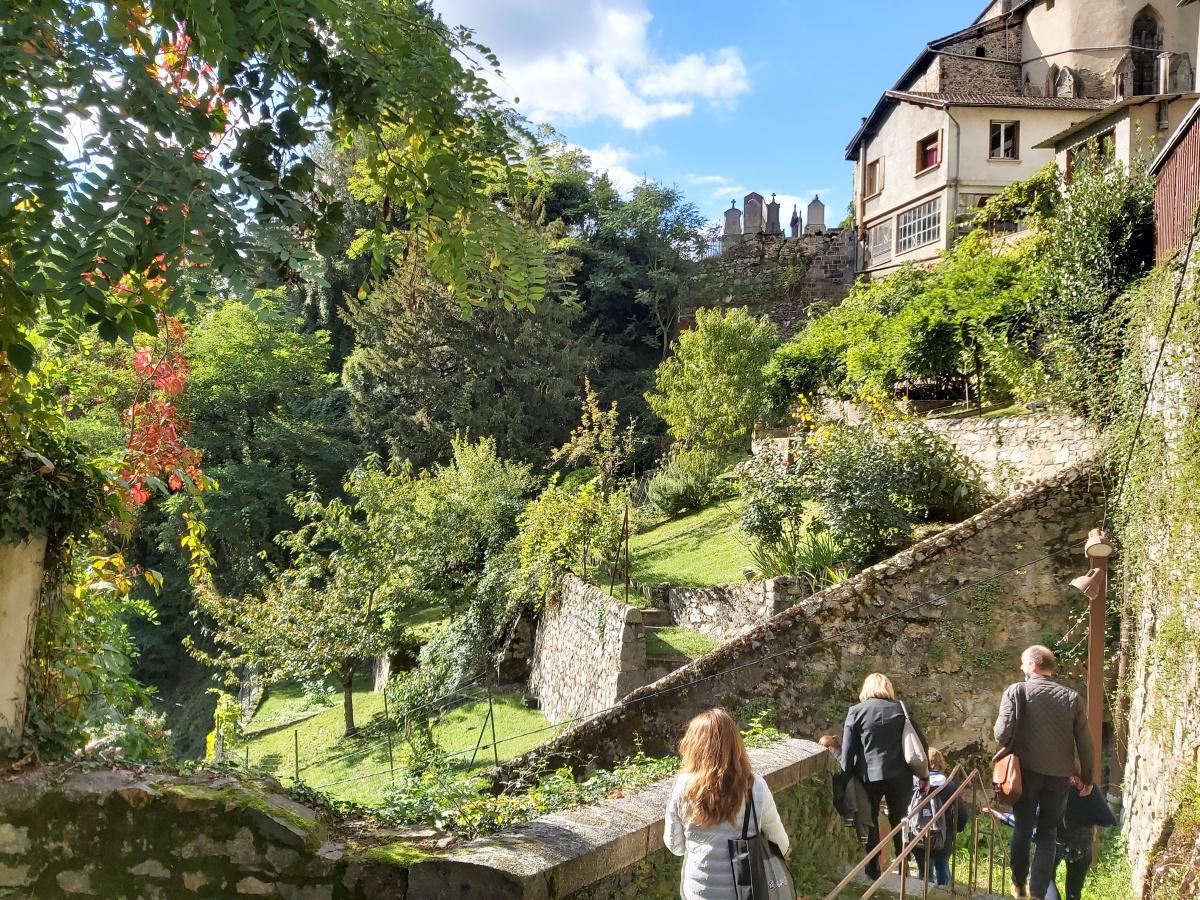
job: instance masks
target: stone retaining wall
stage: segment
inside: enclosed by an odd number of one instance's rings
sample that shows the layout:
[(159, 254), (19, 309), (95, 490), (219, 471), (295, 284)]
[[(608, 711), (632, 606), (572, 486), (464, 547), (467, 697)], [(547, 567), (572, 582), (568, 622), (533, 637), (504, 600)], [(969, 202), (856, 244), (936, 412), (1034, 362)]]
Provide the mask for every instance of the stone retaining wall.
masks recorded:
[[(476, 840), (445, 854), (415, 863), (410, 870), (410, 900), (573, 900), (676, 900), (682, 861), (670, 854), (663, 843), (664, 813), (674, 779), (666, 779), (644, 789), (593, 806), (551, 815), (487, 838)], [(832, 808), (829, 776), (833, 764), (830, 755), (811, 741), (787, 740), (767, 748), (749, 751), (755, 768), (771, 788), (794, 848), (791, 864), (800, 896), (830, 886), (845, 865), (860, 856), (856, 841)]]
[(314, 811), (287, 798), (272, 782), (251, 782), (208, 774), (187, 777), (127, 770), (78, 771), (74, 766), (41, 769), (0, 781), (0, 898), (105, 898), (129, 900), (174, 900), (178, 898), (280, 898), (286, 900), (377, 900), (406, 897), (407, 872), (377, 848), (365, 851), (333, 836)]
[(854, 283), (855, 247), (853, 229), (832, 229), (822, 234), (788, 237), (781, 235), (754, 235), (704, 262), (700, 278), (701, 305), (743, 307), (764, 314), (774, 322), (783, 336), (788, 337), (803, 327), (809, 306), (815, 301), (839, 302), (846, 297)]
[(988, 746), (999, 694), (1017, 674), (1017, 658), (1026, 645), (1060, 639), (1083, 606), (1083, 598), (1068, 583), (1083, 570), (1082, 541), (1101, 516), (1098, 489), (1085, 469), (1076, 468), (1020, 493), (785, 611), (707, 655), (626, 697), (622, 706), (583, 723), (500, 769), (498, 777), (535, 762), (555, 766), (590, 757), (606, 766), (642, 747), (652, 755), (671, 751), (689, 718), (712, 705), (762, 701), (775, 706), (781, 727), (792, 734), (816, 735), (840, 727), (865, 675), (874, 670), (889, 673), (932, 742), (953, 751)]
[(1006, 494), (1054, 476), (1071, 465), (1094, 460), (1100, 452), (1101, 444), (1098, 434), (1082, 420), (1074, 417), (1050, 414), (1030, 414), (1016, 416), (924, 419), (923, 423), (929, 430), (943, 437), (958, 451), (977, 465), (989, 487), (998, 492)]
[(611, 706), (628, 693), (646, 683), (645, 635), (641, 610), (617, 601), (602, 590), (568, 573), (563, 579), (560, 596), (543, 611), (535, 639), (529, 689), (539, 700), (541, 710), (551, 724), (591, 714)]
[(675, 624), (692, 629), (722, 641), (731, 639), (794, 605), (809, 594), (803, 580), (795, 577), (783, 577), (764, 581), (735, 583), (703, 588), (670, 587), (667, 597), (672, 620)]

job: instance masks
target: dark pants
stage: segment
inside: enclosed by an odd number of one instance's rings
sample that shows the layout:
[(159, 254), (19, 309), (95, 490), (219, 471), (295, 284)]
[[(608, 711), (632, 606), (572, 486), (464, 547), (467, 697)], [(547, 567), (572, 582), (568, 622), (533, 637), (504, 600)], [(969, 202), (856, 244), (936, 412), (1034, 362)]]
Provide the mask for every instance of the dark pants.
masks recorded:
[(939, 850), (929, 850), (927, 845), (923, 848), (919, 848), (914, 854), (918, 862), (919, 875), (923, 880), (926, 876), (926, 869), (931, 869), (928, 879), (930, 883), (940, 886), (950, 885), (950, 870), (949, 861), (954, 848), (954, 838), (947, 836), (945, 845)]
[[(1013, 808), (1015, 823), (1010, 846), (1012, 881), (1015, 886), (1028, 886), (1030, 896), (1034, 898), (1046, 898), (1048, 887), (1054, 878), (1057, 830), (1065, 812), (1069, 789), (1068, 777), (1050, 776), (1027, 770), (1022, 772), (1023, 788), (1021, 798)], [(1032, 867), (1030, 860), (1031, 842), (1033, 846)]]
[(1091, 858), (1089, 856), (1082, 859), (1066, 862), (1065, 898), (1061, 897), (1053, 880), (1048, 887), (1045, 900), (1081, 900), (1084, 884), (1091, 865)]
[[(868, 849), (874, 848), (880, 841), (878, 820), (882, 799), (886, 798), (888, 806), (888, 819), (893, 828), (899, 824), (906, 815), (914, 790), (912, 774), (907, 773), (890, 779), (875, 781), (865, 781), (864, 785), (871, 804), (871, 829), (868, 839)], [(866, 871), (869, 877), (877, 878), (880, 872), (878, 856), (871, 861)], [(893, 839), (893, 844), (897, 856), (903, 848), (902, 832), (897, 832)]]

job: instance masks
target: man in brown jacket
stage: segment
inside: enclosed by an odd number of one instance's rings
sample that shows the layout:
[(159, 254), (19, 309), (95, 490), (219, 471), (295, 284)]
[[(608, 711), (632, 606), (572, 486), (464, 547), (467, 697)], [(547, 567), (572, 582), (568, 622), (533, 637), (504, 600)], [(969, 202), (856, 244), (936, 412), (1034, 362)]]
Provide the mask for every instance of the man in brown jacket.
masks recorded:
[[(1069, 787), (1074, 779), (1078, 757), (1080, 794), (1087, 797), (1095, 781), (1093, 744), (1088, 728), (1084, 701), (1077, 692), (1055, 680), (1056, 658), (1050, 649), (1040, 645), (1027, 648), (1021, 656), (1021, 668), (1026, 680), (1009, 686), (1004, 692), (993, 734), (1000, 745), (1012, 749), (1020, 761), (1023, 786), (1021, 797), (1013, 809), (1015, 824), (1011, 842), (1012, 896), (1043, 899), (1054, 874), (1056, 833), (1067, 803)], [(1030, 861), (1031, 842), (1035, 844), (1032, 865)]]

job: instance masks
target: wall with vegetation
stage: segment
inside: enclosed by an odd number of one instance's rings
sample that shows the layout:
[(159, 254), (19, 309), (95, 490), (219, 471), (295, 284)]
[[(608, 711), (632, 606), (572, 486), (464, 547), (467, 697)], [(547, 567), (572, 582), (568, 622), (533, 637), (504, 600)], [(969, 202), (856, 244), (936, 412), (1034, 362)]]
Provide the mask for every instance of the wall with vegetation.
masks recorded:
[(945, 438), (958, 451), (975, 463), (989, 487), (1005, 494), (1053, 476), (1073, 464), (1094, 460), (1101, 450), (1100, 438), (1094, 429), (1081, 419), (1068, 415), (1033, 414), (1013, 416), (926, 419), (923, 423), (928, 429)]
[[(1124, 828), (1137, 888), (1156, 898), (1193, 897), (1200, 865), (1196, 852), (1200, 835), (1200, 818), (1196, 813), (1200, 766), (1200, 567), (1194, 550), (1200, 526), (1200, 435), (1197, 325), (1200, 321), (1195, 268), (1200, 262), (1198, 254), (1182, 287), (1178, 267), (1153, 274), (1135, 295), (1135, 313), (1144, 325), (1138, 338), (1141, 352), (1129, 356), (1123, 386), (1150, 384), (1170, 308), (1179, 292), (1178, 310), (1146, 408), (1146, 417), (1120, 501), (1117, 528), (1127, 593), (1118, 598), (1125, 604), (1127, 640), (1132, 652), (1126, 687), (1130, 704)], [(1128, 454), (1130, 416), (1123, 416), (1115, 433), (1114, 461), (1121, 466)]]
[[(669, 900), (677, 898), (682, 860), (670, 854), (663, 845), (664, 813), (674, 780), (668, 778), (637, 791), (584, 808), (553, 814), (414, 864), (410, 871), (410, 897), (426, 900), (459, 900), (486, 897), (490, 900)], [(794, 848), (791, 864), (800, 896), (830, 887), (844, 866), (860, 854), (853, 833), (842, 825), (832, 806), (830, 779), (832, 759), (825, 750), (808, 741), (788, 740), (749, 751), (756, 772), (764, 776), (773, 793)]]
[[(651, 755), (671, 751), (689, 717), (713, 705), (755, 702), (775, 708), (782, 730), (811, 736), (840, 727), (865, 675), (874, 670), (889, 673), (933, 743), (955, 750), (988, 744), (1000, 691), (1016, 676), (1019, 651), (1035, 641), (1059, 644), (1084, 604), (1068, 583), (1081, 569), (1083, 539), (1100, 514), (1099, 489), (1086, 469), (1075, 468), (1035, 487), (1019, 493), (776, 616), (689, 665), (629, 695), (621, 707), (575, 727), (510, 765), (516, 767), (534, 761), (556, 764), (594, 755), (604, 764), (631, 754), (639, 744)], [(1006, 573), (976, 587), (964, 587), (1002, 572)]]
[(749, 239), (704, 262), (700, 277), (700, 305), (744, 307), (767, 316), (785, 337), (803, 327), (808, 307), (815, 301), (838, 302), (847, 295), (854, 281), (855, 247), (852, 229), (834, 229), (823, 234), (794, 238), (764, 235)]
[(127, 769), (74, 770), (70, 767), (41, 768), (0, 782), (0, 897), (47, 898), (86, 896), (148, 900), (183, 898), (265, 897), (286, 900), (369, 900), (404, 897), (408, 886), (403, 855), (352, 845), (332, 833), (314, 811), (284, 796), (273, 783), (245, 781), (208, 774), (185, 777)]
[(552, 724), (590, 715), (613, 705), (621, 698), (647, 681), (645, 639), (642, 611), (618, 601), (599, 588), (571, 575), (565, 575), (557, 597), (550, 601), (542, 613), (535, 639), (529, 689), (538, 698), (542, 712)]

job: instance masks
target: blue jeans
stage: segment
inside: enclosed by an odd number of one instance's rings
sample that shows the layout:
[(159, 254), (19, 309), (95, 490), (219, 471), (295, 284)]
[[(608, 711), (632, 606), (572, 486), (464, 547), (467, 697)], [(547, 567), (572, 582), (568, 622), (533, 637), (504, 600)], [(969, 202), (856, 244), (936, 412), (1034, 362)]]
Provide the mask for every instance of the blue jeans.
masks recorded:
[[(1030, 897), (1045, 898), (1056, 868), (1056, 840), (1058, 828), (1065, 812), (1069, 789), (1068, 777), (1049, 776), (1032, 771), (1022, 771), (1023, 788), (1021, 797), (1013, 809), (1015, 823), (1010, 846), (1012, 881), (1015, 886), (1028, 886)], [(1032, 866), (1030, 858), (1031, 843), (1033, 847)]]
[(923, 880), (926, 876), (927, 859), (932, 868), (930, 876), (930, 883), (940, 886), (950, 885), (951, 876), (949, 862), (955, 840), (947, 835), (946, 846), (939, 850), (929, 851), (927, 847), (913, 853), (917, 860), (919, 875)]

